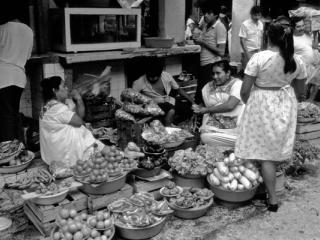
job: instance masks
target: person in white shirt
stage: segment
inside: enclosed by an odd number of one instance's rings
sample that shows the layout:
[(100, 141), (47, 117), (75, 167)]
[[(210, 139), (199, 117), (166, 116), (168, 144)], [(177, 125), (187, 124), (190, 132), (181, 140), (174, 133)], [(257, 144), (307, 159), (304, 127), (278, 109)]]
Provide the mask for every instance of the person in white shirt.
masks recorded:
[(204, 17), (206, 24), (206, 26), (202, 33), (200, 37), (193, 36), (195, 44), (199, 44), (201, 46), (200, 59), (200, 75), (198, 80), (196, 93), (195, 97), (195, 101), (199, 104), (203, 102), (201, 91), (204, 85), (210, 81), (211, 79), (212, 64), (216, 62), (221, 60), (225, 53), (226, 44), (227, 36), (227, 31), (224, 25), (218, 17), (219, 12), (220, 8), (211, 3), (203, 6), (202, 12), (204, 13)]
[(99, 151), (104, 149), (104, 144), (94, 138), (92, 134), (83, 124), (84, 123), (82, 119), (85, 114), (85, 108), (80, 94), (75, 90), (71, 91), (71, 96), (75, 104), (75, 111), (69, 108), (66, 102), (69, 96), (69, 93), (64, 81), (59, 76), (54, 76), (49, 78), (43, 79), (41, 83), (43, 96), (45, 104), (42, 109), (39, 121), (41, 158), (50, 166), (54, 165), (59, 167), (68, 169), (75, 164), (77, 160), (86, 160), (86, 153), (90, 153), (92, 150), (94, 145), (96, 144)]
[(1, 7), (0, 14), (0, 103), (0, 142), (5, 141), (9, 141), (15, 139), (20, 139), (19, 112), (20, 98), (27, 81), (24, 67), (31, 55), (33, 44), (33, 30), (20, 21), (21, 15), (21, 9), (14, 4), (15, 1), (9, 1), (6, 5)]
[(260, 51), (262, 47), (263, 39), (263, 24), (261, 20), (261, 10), (259, 6), (253, 6), (250, 11), (250, 19), (245, 20), (241, 25), (239, 33), (241, 48), (242, 46), (242, 52), (241, 57), (242, 67), (244, 70), (246, 66), (252, 55)]
[(306, 65), (307, 71), (307, 84), (311, 84), (310, 93), (310, 99), (313, 100), (318, 90), (318, 88), (314, 85), (320, 85), (319, 72), (317, 69), (319, 64), (319, 53), (317, 49), (318, 47), (318, 33), (314, 31), (314, 37), (312, 40), (312, 36), (305, 34), (305, 25), (303, 17), (292, 17), (291, 22), (294, 29), (293, 35), (294, 43), (294, 50), (295, 54), (299, 55)]

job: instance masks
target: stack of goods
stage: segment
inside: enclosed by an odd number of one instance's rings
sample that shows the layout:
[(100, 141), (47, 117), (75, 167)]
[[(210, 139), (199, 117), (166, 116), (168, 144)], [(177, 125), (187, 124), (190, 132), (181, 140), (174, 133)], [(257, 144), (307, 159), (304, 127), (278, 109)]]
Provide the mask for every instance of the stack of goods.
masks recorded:
[[(256, 189), (259, 184), (263, 181), (258, 169), (253, 163), (249, 162), (242, 163), (242, 160), (236, 158), (234, 153), (230, 153), (230, 155), (223, 160), (225, 161), (216, 163), (216, 167), (213, 169), (213, 173), (209, 174), (207, 179), (217, 197), (232, 202), (234, 199), (225, 199), (224, 196), (221, 196), (221, 189), (223, 193), (223, 191), (234, 192), (235, 194), (248, 191), (252, 191)], [(252, 197), (254, 196), (250, 195)]]
[(132, 89), (125, 89), (121, 95), (121, 100), (123, 101), (123, 105), (122, 109), (118, 109), (115, 114), (115, 118), (117, 119), (117, 126), (119, 138), (118, 144), (122, 149), (126, 146), (128, 142), (132, 141), (136, 143), (140, 146), (144, 145), (143, 144), (143, 140), (141, 136), (142, 131), (145, 124), (153, 117), (164, 115), (163, 111), (159, 107), (159, 106), (150, 99)]
[(115, 231), (111, 215), (108, 211), (100, 211), (96, 212), (93, 216), (89, 216), (86, 212), (79, 213), (74, 209), (61, 209), (58, 216), (56, 220), (58, 227), (54, 229), (51, 235), (51, 239), (56, 240), (72, 239), (77, 240), (91, 239), (102, 240), (109, 240), (113, 238)]
[(298, 139), (305, 140), (312, 140), (316, 141), (320, 139), (320, 110), (319, 106), (309, 102), (302, 102), (298, 104), (298, 121), (296, 133)]
[(115, 112), (118, 107), (119, 107), (113, 97), (108, 97), (105, 93), (101, 93), (96, 96), (90, 93), (88, 93), (83, 96), (83, 98), (85, 106), (85, 120), (86, 122), (90, 122), (95, 128), (100, 127), (102, 127), (113, 126), (114, 124), (113, 120), (115, 116)]
[(159, 106), (155, 103), (149, 98), (132, 89), (129, 88), (124, 90), (121, 94), (121, 100), (123, 103), (122, 109), (118, 109), (115, 114), (116, 118), (117, 119), (134, 122), (142, 118), (153, 116), (157, 116), (164, 115), (164, 113)]
[(78, 160), (76, 164), (73, 168), (73, 172), (74, 176), (78, 181), (88, 183), (95, 184), (108, 181), (110, 177), (120, 176), (122, 173), (121, 161), (123, 160), (123, 152), (119, 151), (115, 146), (111, 146), (109, 149), (105, 148), (100, 152), (95, 148), (88, 161)]
[(108, 209), (111, 211), (114, 218), (115, 224), (121, 237), (128, 239), (143, 239), (150, 238), (158, 234), (162, 229), (165, 223), (166, 217), (168, 214), (172, 213), (165, 201), (159, 202), (154, 199), (153, 195), (145, 192), (140, 192), (132, 196), (128, 199), (124, 198), (117, 200), (110, 204), (109, 203)]
[(193, 135), (189, 132), (185, 130), (177, 128), (173, 128), (165, 127), (162, 124), (159, 120), (155, 120), (151, 122), (149, 127), (145, 127), (145, 128), (142, 134), (143, 139), (148, 142), (155, 144), (160, 144), (164, 146), (165, 148), (169, 148), (176, 147), (182, 144), (185, 140), (185, 139), (193, 137)]

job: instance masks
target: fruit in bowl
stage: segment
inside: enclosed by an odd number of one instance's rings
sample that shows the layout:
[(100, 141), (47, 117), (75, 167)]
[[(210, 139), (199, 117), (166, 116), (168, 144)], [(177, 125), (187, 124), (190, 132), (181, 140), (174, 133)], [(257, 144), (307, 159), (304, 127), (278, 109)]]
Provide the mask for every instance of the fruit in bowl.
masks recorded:
[(111, 228), (113, 225), (113, 221), (111, 216), (109, 212), (105, 211), (100, 211), (96, 212), (94, 216), (93, 216), (88, 219), (88, 223), (89, 227), (94, 228), (100, 230), (105, 230)]
[(183, 189), (180, 187), (176, 186), (176, 184), (174, 182), (171, 182), (167, 183), (162, 189), (161, 187), (160, 194), (162, 194), (164, 196), (169, 197), (176, 196), (182, 193)]

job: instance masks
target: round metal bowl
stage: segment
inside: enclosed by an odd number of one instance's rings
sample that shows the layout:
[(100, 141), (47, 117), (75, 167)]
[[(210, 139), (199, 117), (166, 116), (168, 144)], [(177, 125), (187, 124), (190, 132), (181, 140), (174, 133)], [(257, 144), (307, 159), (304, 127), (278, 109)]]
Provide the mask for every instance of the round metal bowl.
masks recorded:
[(166, 222), (166, 218), (165, 216), (162, 220), (157, 223), (154, 224), (146, 227), (140, 228), (126, 228), (115, 223), (115, 225), (118, 230), (119, 235), (124, 238), (127, 239), (137, 240), (148, 239), (153, 237), (160, 233)]
[(194, 208), (190, 208), (186, 209), (180, 208), (175, 205), (168, 202), (169, 207), (174, 210), (174, 216), (184, 219), (195, 219), (205, 215), (208, 210), (212, 205), (213, 203), (213, 199), (211, 198), (208, 204), (200, 207)]
[[(3, 174), (7, 174), (16, 173), (21, 171), (27, 168), (30, 164), (34, 158), (35, 156), (33, 152), (29, 151), (28, 152), (29, 157), (30, 155), (30, 160), (19, 165), (9, 166), (4, 166), (0, 167), (0, 173)], [(13, 157), (14, 158), (16, 155), (13, 156)]]
[(249, 200), (253, 198), (256, 192), (259, 185), (259, 184), (248, 190), (239, 191), (239, 190), (234, 191), (223, 189), (220, 187), (213, 185), (210, 180), (208, 174), (207, 179), (207, 180), (210, 186), (210, 188), (214, 193), (216, 198), (229, 202), (244, 202)]
[(133, 172), (133, 174), (139, 177), (143, 178), (147, 178), (156, 176), (160, 174), (161, 170), (161, 169), (163, 165), (159, 165), (161, 166), (156, 167), (153, 169), (149, 170), (141, 168), (136, 168)]
[(86, 182), (82, 182), (80, 181), (83, 185), (81, 188), (84, 192), (89, 194), (96, 195), (100, 195), (112, 193), (117, 191), (123, 188), (125, 184), (126, 178), (127, 173), (126, 172), (124, 173), (118, 177), (112, 179), (108, 181), (103, 182), (99, 184), (91, 184)]
[(189, 187), (200, 188), (204, 188), (205, 186), (205, 177), (200, 175), (193, 175), (191, 174), (181, 175), (175, 172), (174, 174), (173, 174), (176, 185), (183, 187)]
[(55, 204), (61, 202), (65, 199), (67, 195), (69, 190), (67, 189), (53, 195), (46, 195), (40, 196), (29, 200), (36, 204), (41, 205), (50, 205)]

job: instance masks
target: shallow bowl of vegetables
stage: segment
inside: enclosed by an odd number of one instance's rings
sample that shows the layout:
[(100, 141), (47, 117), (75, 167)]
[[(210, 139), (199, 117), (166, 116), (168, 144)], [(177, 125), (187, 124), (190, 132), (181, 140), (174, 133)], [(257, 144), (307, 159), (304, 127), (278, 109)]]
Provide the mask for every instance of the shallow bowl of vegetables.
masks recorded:
[(190, 208), (184, 208), (180, 207), (176, 204), (172, 203), (169, 202), (168, 204), (171, 209), (174, 210), (174, 216), (184, 219), (195, 219), (200, 217), (206, 214), (209, 208), (212, 206), (213, 202), (213, 198), (210, 198), (204, 205), (198, 206), (197, 205), (197, 204), (192, 205)]
[(224, 188), (221, 186), (214, 185), (211, 181), (209, 175), (207, 176), (207, 180), (210, 186), (210, 188), (214, 193), (216, 198), (217, 198), (224, 201), (231, 202), (244, 202), (249, 200), (253, 198), (256, 192), (259, 185), (259, 184), (256, 185), (249, 189), (237, 190), (232, 190)]

